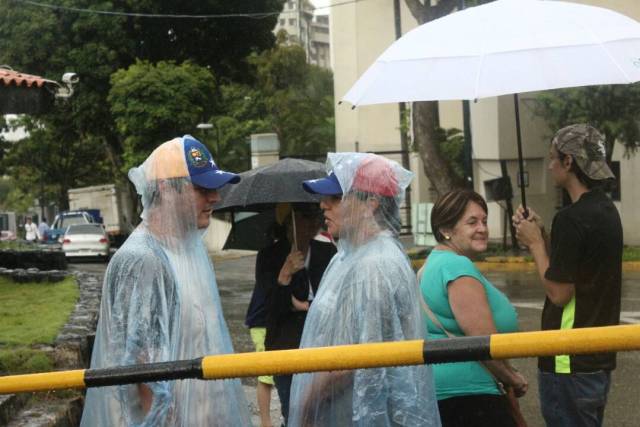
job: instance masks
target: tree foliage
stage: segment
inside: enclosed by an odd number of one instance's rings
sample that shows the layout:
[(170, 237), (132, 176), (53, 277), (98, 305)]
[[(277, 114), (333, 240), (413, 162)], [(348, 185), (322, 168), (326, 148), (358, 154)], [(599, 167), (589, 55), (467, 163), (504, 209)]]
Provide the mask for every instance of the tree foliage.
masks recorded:
[[(97, 159), (107, 159), (110, 167), (105, 173), (90, 173), (82, 179), (76, 180), (77, 174), (70, 175), (74, 187), (82, 183), (97, 184), (124, 178), (123, 154), (140, 141), (134, 143), (130, 138), (130, 133), (120, 133), (107, 100), (111, 87), (111, 75), (118, 70), (128, 68), (139, 60), (155, 63), (172, 60), (179, 64), (189, 61), (213, 71), (217, 78), (251, 82), (253, 78), (245, 58), (252, 52), (259, 52), (273, 45), (274, 37), (272, 31), (278, 15), (257, 19), (242, 18), (212, 19), (157, 19), (95, 14), (39, 7), (26, 3), (0, 0), (0, 64), (7, 64), (18, 70), (56, 80), (66, 71), (75, 71), (81, 78), (72, 98), (39, 119), (46, 127), (47, 141), (56, 141), (55, 135), (73, 133), (75, 140), (62, 139), (65, 144), (77, 144), (93, 153)], [(190, 0), (179, 2), (163, 0), (121, 0), (114, 2), (89, 2), (85, 0), (53, 0), (50, 4), (74, 8), (124, 12), (167, 14), (234, 14), (252, 12), (280, 12), (283, 0)], [(58, 184), (52, 176), (45, 176), (46, 181), (54, 186)], [(76, 164), (74, 169), (83, 170), (83, 164)], [(131, 162), (131, 156), (124, 155), (125, 162)], [(15, 164), (11, 171), (17, 171), (19, 167)], [(189, 124), (189, 130), (198, 121)], [(9, 149), (18, 149), (19, 143)], [(20, 157), (17, 152), (13, 159)]]
[(139, 61), (125, 69), (120, 70), (113, 74), (111, 81), (112, 85), (108, 100), (118, 133), (123, 140), (123, 173), (141, 163), (159, 143), (186, 133), (192, 133), (197, 125), (214, 110), (214, 103), (216, 87), (214, 75), (207, 69), (188, 62), (178, 65), (171, 61), (152, 64), (146, 61)]
[(535, 112), (549, 124), (552, 132), (570, 124), (579, 123), (588, 123), (601, 131), (605, 137), (607, 156), (607, 160), (611, 161), (616, 140), (625, 146), (625, 155), (631, 155), (640, 145), (640, 126), (638, 120), (640, 116), (640, 84), (632, 85), (615, 85), (586, 87), (548, 91), (544, 92), (538, 96)]
[(33, 202), (36, 197), (36, 193), (25, 193), (21, 188), (17, 186), (15, 180), (9, 177), (0, 178), (0, 210), (5, 211), (12, 211), (18, 213), (26, 213), (33, 204)]
[(53, 122), (54, 116), (43, 119), (36, 119), (26, 116), (18, 123), (26, 128), (29, 134), (26, 139), (10, 143), (11, 147), (4, 160), (8, 175), (12, 177), (17, 194), (23, 194), (30, 206), (34, 197), (41, 199), (43, 206), (53, 201), (62, 209), (68, 208), (67, 190), (75, 186), (91, 185), (97, 176), (102, 176), (108, 173), (108, 163), (96, 150), (97, 142), (81, 138), (72, 124), (58, 123)]
[(258, 86), (262, 95), (268, 122), (272, 130), (279, 137), (282, 155), (323, 154), (334, 147), (335, 129), (333, 120), (334, 114), (333, 81), (331, 72), (314, 65), (307, 64), (304, 48), (296, 44), (290, 45), (280, 44), (274, 48), (249, 58), (250, 63), (255, 66)]
[(250, 169), (250, 135), (256, 133), (267, 133), (272, 131), (269, 122), (263, 96), (259, 88), (237, 83), (228, 83), (220, 86), (219, 100), (220, 110), (207, 121), (213, 125), (212, 129), (199, 132), (199, 138), (211, 149), (219, 166), (232, 171), (242, 171)]
[[(221, 166), (234, 170), (247, 170), (250, 156), (248, 138), (251, 133), (276, 132), (280, 138), (282, 155), (323, 154), (334, 147), (332, 76), (330, 72), (308, 64), (301, 46), (273, 46), (276, 15), (260, 19), (239, 18), (188, 20), (105, 15), (37, 7), (33, 5), (0, 0), (0, 63), (8, 64), (21, 71), (59, 80), (63, 72), (74, 71), (81, 77), (70, 100), (57, 103), (54, 111), (25, 122), (32, 134), (28, 140), (8, 145), (0, 167), (4, 166), (24, 196), (45, 194), (47, 200), (55, 200), (65, 208), (67, 188), (123, 180), (128, 168), (141, 162), (157, 144), (178, 135), (191, 133), (209, 146)], [(238, 14), (252, 12), (280, 12), (284, 0), (188, 0), (184, 2), (122, 0), (115, 2), (88, 2), (84, 0), (55, 0), (52, 4), (75, 8), (161, 14)], [(212, 123), (212, 129), (196, 129), (197, 123)]]
[[(277, 15), (257, 19), (230, 16), (223, 19), (164, 19), (130, 18), (126, 27), (127, 38), (136, 41), (135, 57), (153, 62), (157, 62), (170, 59), (178, 62), (191, 61), (211, 69), (215, 75), (236, 81), (251, 82), (251, 78), (245, 58), (253, 52), (260, 52), (273, 46), (275, 38), (272, 31), (276, 23)], [(257, 12), (280, 12), (286, 0), (183, 0), (178, 2), (171, 0), (125, 0), (126, 10), (143, 13), (166, 14), (208, 15), (217, 14), (235, 15)]]
[(249, 170), (250, 147), (249, 138), (252, 133), (277, 133), (280, 143), (280, 151), (282, 156), (295, 156), (306, 155), (322, 157), (335, 146), (333, 83), (331, 72), (306, 63), (304, 50), (300, 46), (280, 44), (272, 49), (249, 57), (248, 62), (252, 65), (251, 72), (255, 77), (255, 84), (224, 83), (220, 85), (219, 111), (207, 121), (213, 125), (213, 129), (200, 133), (201, 137), (206, 140), (214, 153), (218, 153), (218, 163), (223, 167), (238, 171)]

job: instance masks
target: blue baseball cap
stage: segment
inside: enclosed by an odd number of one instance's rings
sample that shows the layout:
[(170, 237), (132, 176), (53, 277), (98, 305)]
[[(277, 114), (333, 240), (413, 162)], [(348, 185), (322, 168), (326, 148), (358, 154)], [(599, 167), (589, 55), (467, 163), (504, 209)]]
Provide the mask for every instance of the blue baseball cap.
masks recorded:
[(341, 195), (343, 192), (339, 182), (337, 178), (332, 171), (327, 177), (318, 179), (308, 180), (304, 181), (302, 185), (305, 191), (313, 194), (328, 195)]
[(185, 135), (182, 137), (184, 149), (184, 153), (190, 179), (192, 183), (201, 187), (208, 189), (218, 189), (229, 183), (233, 184), (238, 183), (241, 179), (239, 175), (219, 169), (215, 163), (209, 150), (199, 141), (190, 135)]

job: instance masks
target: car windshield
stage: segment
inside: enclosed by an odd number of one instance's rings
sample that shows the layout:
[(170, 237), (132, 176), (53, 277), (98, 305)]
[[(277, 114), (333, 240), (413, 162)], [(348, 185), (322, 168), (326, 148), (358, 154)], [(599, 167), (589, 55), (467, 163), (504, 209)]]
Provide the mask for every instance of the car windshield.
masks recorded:
[(72, 216), (66, 216), (62, 217), (61, 222), (61, 228), (67, 227), (76, 224), (85, 224), (88, 222), (86, 218), (82, 215), (74, 215)]
[(66, 234), (70, 235), (73, 234), (104, 234), (102, 226), (98, 224), (82, 224), (80, 225), (74, 225), (68, 228)]

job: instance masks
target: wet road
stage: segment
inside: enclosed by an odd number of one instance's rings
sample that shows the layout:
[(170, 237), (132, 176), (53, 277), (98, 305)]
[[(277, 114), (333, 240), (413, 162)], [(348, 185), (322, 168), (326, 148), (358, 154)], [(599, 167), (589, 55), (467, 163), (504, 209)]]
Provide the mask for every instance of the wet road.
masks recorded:
[[(234, 347), (237, 352), (253, 351), (248, 331), (244, 325), (244, 318), (253, 286), (253, 272), (255, 257), (250, 256), (233, 259), (214, 260), (223, 309), (234, 343)], [(628, 352), (618, 354), (618, 369), (613, 373), (611, 389), (605, 417), (605, 426), (634, 427), (640, 425), (640, 409), (637, 398), (640, 388), (638, 381), (640, 369), (640, 352)], [(544, 296), (535, 272), (518, 273), (510, 272), (486, 273), (487, 278), (505, 293), (518, 310), (521, 331), (538, 330)], [(520, 359), (512, 361), (514, 365), (523, 372), (530, 384), (529, 393), (520, 400), (521, 407), (531, 427), (544, 427), (539, 409), (536, 373), (536, 359)], [(640, 323), (640, 272), (623, 273), (623, 286), (622, 319), (623, 323)], [(100, 273), (104, 271), (105, 264), (72, 264), (69, 268)], [(245, 384), (253, 384), (253, 379), (248, 379)]]

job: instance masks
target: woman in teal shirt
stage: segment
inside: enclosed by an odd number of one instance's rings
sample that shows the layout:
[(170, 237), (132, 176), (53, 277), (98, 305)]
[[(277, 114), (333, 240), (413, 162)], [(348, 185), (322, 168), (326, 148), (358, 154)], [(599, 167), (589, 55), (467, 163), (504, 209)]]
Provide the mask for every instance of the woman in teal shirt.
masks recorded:
[[(485, 251), (488, 243), (487, 206), (481, 195), (469, 190), (456, 190), (446, 194), (437, 201), (431, 213), (431, 227), (438, 244), (430, 254), (422, 271), (420, 284), (423, 297), (429, 309), (437, 319), (435, 323), (427, 317), (428, 339), (443, 339), (450, 335), (461, 336), (485, 335), (518, 331), (517, 314), (505, 295), (493, 286), (480, 272), (471, 260)], [(526, 393), (528, 386), (526, 379), (505, 361), (488, 361), (439, 364), (433, 365), (437, 396), (443, 427), (456, 426), (516, 426), (509, 410), (508, 403), (496, 384), (496, 378), (508, 387), (513, 387), (516, 396), (520, 397)]]

